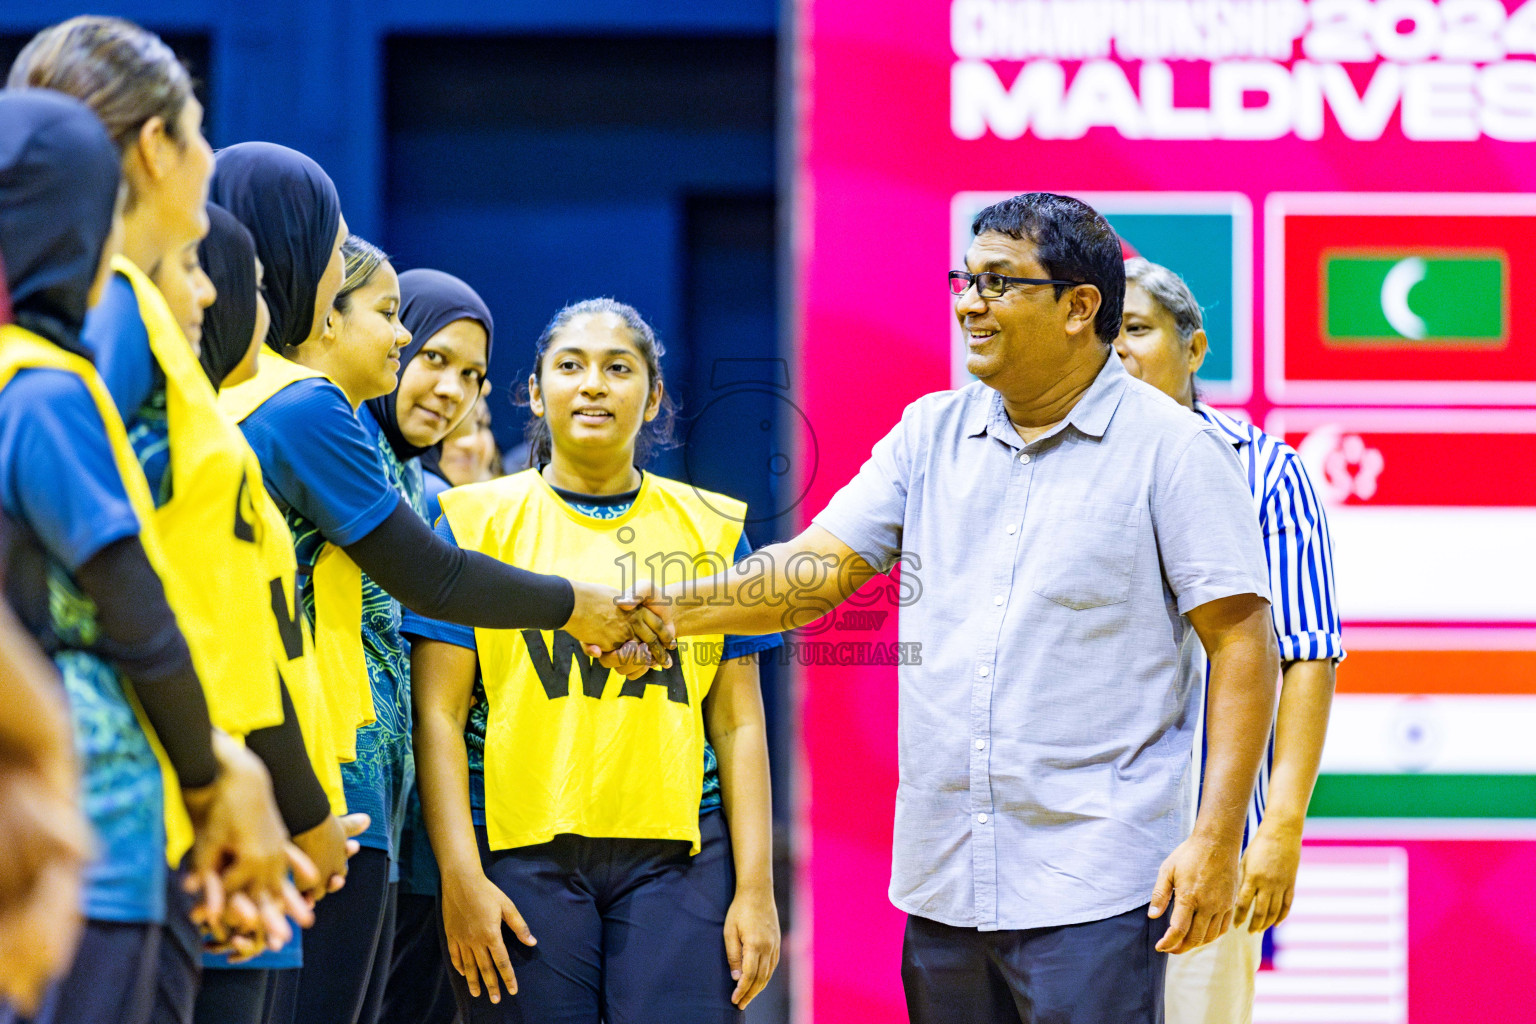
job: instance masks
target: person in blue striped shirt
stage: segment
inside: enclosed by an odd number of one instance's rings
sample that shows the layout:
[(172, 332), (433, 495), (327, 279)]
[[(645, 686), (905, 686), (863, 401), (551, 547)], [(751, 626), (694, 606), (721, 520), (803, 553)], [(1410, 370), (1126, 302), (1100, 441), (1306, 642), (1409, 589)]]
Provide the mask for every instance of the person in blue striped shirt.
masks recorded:
[[(1281, 440), (1200, 402), (1193, 379), (1208, 350), (1199, 306), (1184, 281), (1168, 269), (1138, 257), (1126, 261), (1127, 284), (1121, 332), (1114, 345), (1129, 373), (1155, 386), (1211, 423), (1231, 442), (1245, 471), (1264, 539), (1272, 599), (1271, 612), (1283, 662), (1277, 715), (1245, 821), (1242, 883), (1232, 929), (1215, 942), (1169, 959), (1165, 992), (1167, 1024), (1251, 1024), (1263, 932), (1286, 918), (1294, 895), (1306, 810), (1316, 781), (1335, 683), (1335, 664), (1343, 655), (1327, 519), (1297, 452)], [(1190, 657), (1205, 658), (1195, 642)], [(1193, 753), (1199, 764), (1204, 739)]]

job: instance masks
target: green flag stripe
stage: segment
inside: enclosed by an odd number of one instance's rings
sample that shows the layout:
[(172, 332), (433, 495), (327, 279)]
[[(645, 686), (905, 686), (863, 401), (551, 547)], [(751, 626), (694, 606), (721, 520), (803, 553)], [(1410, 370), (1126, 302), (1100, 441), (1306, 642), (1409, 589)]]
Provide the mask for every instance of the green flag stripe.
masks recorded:
[(1466, 258), (1422, 257), (1423, 277), (1412, 273), (1405, 297), (1408, 312), (1423, 322), (1423, 338), (1416, 339), (1398, 329), (1385, 305), (1391, 302), (1390, 288), (1385, 296), (1382, 289), (1392, 269), (1414, 254), (1408, 253), (1382, 257), (1335, 256), (1327, 259), (1325, 270), (1326, 331), (1330, 338), (1342, 341), (1358, 339), (1432, 342), (1438, 339), (1498, 340), (1504, 336), (1506, 269), (1503, 260), (1488, 257)]
[(1308, 814), (1314, 817), (1477, 818), (1536, 818), (1536, 775), (1346, 774), (1320, 775)]

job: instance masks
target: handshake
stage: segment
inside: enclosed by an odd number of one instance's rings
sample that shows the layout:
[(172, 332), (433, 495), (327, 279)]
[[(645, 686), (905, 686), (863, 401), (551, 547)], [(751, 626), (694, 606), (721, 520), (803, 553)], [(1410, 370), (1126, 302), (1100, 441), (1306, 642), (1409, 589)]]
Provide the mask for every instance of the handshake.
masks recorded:
[(654, 668), (668, 668), (672, 663), (671, 650), (676, 644), (676, 628), (670, 599), (646, 582), (642, 582), (623, 594), (609, 586), (571, 581), (575, 594), (574, 610), (563, 629), (582, 644), (586, 653), (605, 667), (616, 670), (631, 680)]

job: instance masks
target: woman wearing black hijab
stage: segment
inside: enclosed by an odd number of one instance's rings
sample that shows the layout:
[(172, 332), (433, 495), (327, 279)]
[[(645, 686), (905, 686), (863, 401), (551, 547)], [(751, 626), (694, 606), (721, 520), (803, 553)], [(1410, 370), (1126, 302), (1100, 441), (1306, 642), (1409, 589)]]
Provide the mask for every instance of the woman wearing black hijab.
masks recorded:
[(488, 307), (475, 290), (454, 275), (431, 269), (415, 269), (400, 274), (401, 307), (399, 315), (403, 326), (412, 334), (412, 342), (402, 350), (397, 390), (365, 403), (397, 458), (406, 462), (434, 448), (468, 413), (485, 380), (493, 339), (493, 320)]
[[(437, 447), (473, 410), (484, 389), (493, 335), (493, 322), (489, 309), (473, 289), (457, 277), (436, 270), (418, 269), (400, 273), (401, 321), (413, 338), (402, 350), (398, 387), (390, 394), (367, 401), (359, 415), (392, 475), (401, 474), (409, 483), (402, 490), (429, 523), (434, 479), (422, 471)], [(399, 882), (393, 956), (379, 1024), (448, 1024), (457, 1012), (438, 939), (437, 874), (421, 816), (419, 799), (413, 785), (407, 801), (400, 844)]]
[(214, 389), (239, 384), (255, 375), (255, 354), (265, 337), (271, 318), (262, 292), (254, 240), (237, 218), (211, 202), (207, 207), (211, 229), (197, 247), (199, 263), (214, 285), (217, 295), (215, 303), (204, 312), (199, 360)]
[[(320, 737), (312, 729), (307, 740), (302, 722), (311, 723), (324, 714), (322, 695), (293, 687), (296, 680), (280, 678), (285, 720), (281, 724), (249, 733), (245, 743), (267, 764), (285, 822), (319, 869), (320, 885), (308, 895), (318, 900), (343, 885), (347, 869), (346, 857), (358, 850), (351, 838), (367, 825), (365, 816), (334, 817), (331, 808), (340, 808), (341, 784), (333, 750), (312, 745)], [(199, 361), (214, 388), (234, 386), (255, 375), (255, 357), (268, 330), (270, 318), (260, 288), (259, 267), (251, 234), (229, 213), (211, 202), (207, 207), (210, 229), (197, 248), (198, 261), (216, 290), (217, 300), (203, 312)], [(226, 957), (204, 952), (202, 984), (196, 996), (194, 1019), (199, 1024), (251, 1024), (263, 1020), (272, 968), (296, 967), (303, 961), (296, 946), (234, 967)], [(249, 495), (250, 502), (272, 504), (265, 492)], [(330, 780), (329, 791), (321, 784), (321, 777)]]
[[(412, 342), (402, 350), (398, 388), (389, 394), (365, 403), (395, 456), (402, 461), (420, 457), (429, 524), (436, 519), (436, 496), (450, 485), (436, 464), (444, 440), (472, 414), (477, 400), (486, 392), (485, 381), (494, 339), (494, 323), (488, 307), (474, 289), (454, 275), (431, 269), (415, 269), (400, 274), (401, 323), (412, 334)], [(444, 419), (451, 420), (444, 431)]]
[[(69, 697), (86, 814), (97, 837), (97, 858), (86, 870), (83, 902), (87, 927), (72, 966), (34, 1021), (146, 1021), (164, 916), (165, 840), (160, 769), (149, 739), (126, 694), (128, 681), (174, 767), (184, 795), (201, 820), (220, 822), (270, 797), (263, 770), (242, 747), (215, 739), (200, 681), (141, 537), (140, 517), (119, 466), (137, 467), (110, 398), (89, 366), (32, 359), (0, 389), (0, 506), (23, 535), (7, 585), (27, 627), (53, 656)], [(10, 328), (0, 359), (13, 360), (28, 345), (82, 352), (79, 336), (87, 307), (104, 287), (120, 234), (119, 157), (96, 115), (73, 99), (40, 89), (0, 93), (0, 239), (18, 328)]]
[[(351, 394), (324, 376), (278, 365), (264, 352), (254, 381), (223, 393), (260, 461), (267, 487), (290, 523), (300, 566), (317, 566), (326, 543), (342, 550), (370, 579), (401, 604), (430, 617), (479, 628), (563, 630), (583, 642), (610, 651), (635, 635), (655, 645), (655, 661), (663, 662), (670, 627), (647, 605), (631, 614), (615, 603), (615, 590), (522, 571), (439, 540), (381, 467), (378, 448), (359, 420), (355, 404), (385, 393)], [(296, 151), (265, 143), (242, 143), (218, 153), (210, 194), (251, 232), (266, 274), (265, 290), (273, 317), (267, 347), (305, 368), (346, 366), (349, 386), (389, 377), (386, 353), (378, 352), (378, 365), (351, 365), (376, 357), (349, 349), (336, 302), (343, 274), (339, 246), (346, 232), (334, 186), (319, 165)], [(351, 1024), (375, 1019), (390, 952), (388, 863), (366, 833), (347, 888), (318, 906), (316, 926), (306, 938), (306, 961), (316, 969), (302, 972), (297, 987), (297, 1019)], [(374, 706), (379, 720), (410, 710), (407, 682), (402, 708)], [(353, 691), (366, 680), (326, 679), (340, 693)], [(314, 617), (314, 575), (305, 579), (307, 617)], [(364, 761), (365, 729), (358, 734), (359, 765)], [(359, 954), (357, 938), (377, 935)]]
[(270, 327), (265, 341), (274, 352), (291, 358), (302, 343), (320, 336), (342, 281), (341, 247), (348, 234), (335, 187), (324, 170), (304, 154), (272, 143), (250, 142), (228, 147), (217, 154), (209, 195), (210, 201), (228, 211), (251, 235), (264, 271), (262, 290), (270, 311)]

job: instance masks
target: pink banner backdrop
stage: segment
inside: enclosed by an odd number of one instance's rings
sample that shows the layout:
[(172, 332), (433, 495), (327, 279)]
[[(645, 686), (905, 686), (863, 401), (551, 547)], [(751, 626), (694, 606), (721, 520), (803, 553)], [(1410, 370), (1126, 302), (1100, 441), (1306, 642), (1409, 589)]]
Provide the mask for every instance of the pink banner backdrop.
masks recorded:
[[(1326, 422), (1328, 406), (1395, 408), (1408, 417), (1448, 407), (1536, 407), (1529, 331), (1515, 331), (1529, 315), (1532, 233), (1519, 230), (1536, 189), (1536, 0), (1440, 0), (801, 0), (796, 9), (796, 201), (794, 239), (799, 397), (817, 454), (803, 509), (807, 521), (853, 473), (911, 400), (955, 382), (955, 328), (944, 280), (964, 242), (956, 233), (977, 194), (1047, 190), (1096, 196), (1135, 249), (1173, 264), (1178, 232), (1156, 218), (1229, 215), (1230, 228), (1199, 292), (1213, 322), (1225, 316), (1224, 369), (1207, 393), (1258, 421), (1307, 409), (1307, 423)], [(895, 668), (873, 643), (897, 640), (893, 603), (883, 600), (839, 616), (803, 645), (803, 740), (808, 778), (803, 809), (813, 972), (807, 1020), (872, 1023), (905, 1020), (898, 968), (903, 919), (886, 900), (895, 784)], [(1436, 1022), (1480, 983), (1518, 961), (1458, 942), (1441, 898), (1411, 922), (1407, 1009), (1370, 1020)], [(1428, 595), (1398, 624), (1391, 606), (1370, 611), (1372, 646), (1391, 650), (1397, 627), (1413, 632), (1407, 650), (1489, 647), (1464, 631), (1498, 618), (1497, 646), (1536, 650), (1536, 615), (1492, 616)], [(1440, 271), (1461, 255), (1484, 259), (1488, 288), (1502, 288), (1503, 318), (1470, 342), (1442, 325)], [(1529, 846), (1509, 855), (1478, 847), (1487, 876), (1456, 888), (1479, 919), (1501, 917), (1510, 886), (1530, 913)], [(1410, 916), (1420, 914), (1417, 892), (1452, 892), (1434, 873), (1457, 861), (1451, 837), (1410, 843)], [(1340, 273), (1371, 274), (1372, 258), (1393, 270), (1359, 297), (1373, 317), (1363, 329), (1327, 312), (1349, 297), (1328, 290), (1336, 256)], [(1393, 477), (1397, 461), (1382, 472), (1382, 501), (1405, 505), (1424, 486)], [(1490, 1020), (1536, 1020), (1533, 1002), (1501, 997)], [(1349, 785), (1398, 769), (1362, 755), (1350, 763)], [(1530, 770), (1489, 757), (1455, 777)], [(1529, 963), (1530, 925), (1521, 918), (1498, 945), (1520, 942)], [(1340, 232), (1368, 235), (1369, 252), (1337, 246)], [(1425, 634), (1450, 621), (1462, 628), (1454, 644)], [(1339, 814), (1364, 814), (1346, 800)]]

